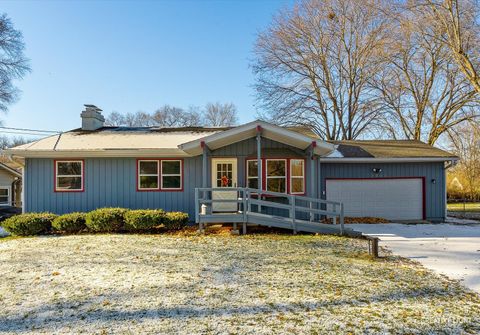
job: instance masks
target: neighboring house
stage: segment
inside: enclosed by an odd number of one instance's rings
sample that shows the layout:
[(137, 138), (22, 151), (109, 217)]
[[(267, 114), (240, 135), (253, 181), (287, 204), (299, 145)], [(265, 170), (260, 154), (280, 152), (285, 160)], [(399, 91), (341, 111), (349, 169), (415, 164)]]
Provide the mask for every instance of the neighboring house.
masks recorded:
[(19, 170), (12, 166), (10, 166), (5, 163), (0, 163), (0, 206), (8, 206), (21, 207), (22, 189), (22, 179), (21, 181), (22, 174)]
[(6, 150), (7, 154), (25, 158), (25, 198), (24, 210), (28, 212), (49, 211), (59, 213), (91, 210), (98, 207), (113, 206), (132, 208), (156, 208), (187, 212), (193, 220), (195, 213), (194, 192), (197, 187), (259, 187), (272, 191), (340, 201), (344, 203), (346, 216), (363, 217), (381, 217), (398, 220), (420, 220), (443, 221), (446, 214), (446, 185), (445, 170), (458, 159), (452, 154), (417, 141), (323, 141), (307, 130), (300, 128), (284, 128), (261, 121), (256, 121), (230, 128), (207, 128), (197, 127), (175, 128), (141, 127), (105, 127), (101, 110), (92, 105), (87, 105), (82, 115), (82, 128), (70, 131)]

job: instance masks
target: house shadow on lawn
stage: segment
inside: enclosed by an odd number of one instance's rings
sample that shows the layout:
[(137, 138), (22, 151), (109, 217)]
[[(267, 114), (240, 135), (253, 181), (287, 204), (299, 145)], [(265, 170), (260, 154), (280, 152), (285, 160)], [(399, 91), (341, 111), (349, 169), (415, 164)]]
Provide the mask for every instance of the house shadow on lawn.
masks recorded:
[[(216, 307), (200, 307), (196, 305), (183, 305), (176, 307), (156, 307), (128, 310), (129, 306), (118, 306), (117, 301), (126, 301), (123, 291), (93, 297), (80, 301), (63, 301), (53, 304), (46, 304), (30, 310), (25, 314), (6, 317), (0, 316), (0, 332), (12, 332), (17, 333), (34, 331), (50, 333), (64, 327), (77, 327), (73, 332), (81, 330), (84, 325), (94, 324), (98, 327), (109, 327), (112, 323), (134, 321), (138, 322), (170, 319), (176, 322), (190, 322), (208, 317), (237, 319), (241, 316), (248, 316), (250, 320), (255, 320), (255, 316), (281, 312), (287, 320), (289, 315), (318, 312), (318, 317), (322, 317), (324, 311), (340, 311), (350, 308), (355, 308), (377, 303), (384, 304), (401, 302), (408, 305), (410, 299), (418, 300), (443, 299), (451, 298), (453, 304), (458, 292), (439, 287), (424, 286), (418, 289), (403, 289), (381, 294), (367, 296), (361, 300), (344, 298), (325, 301), (300, 301), (293, 303), (275, 303), (253, 304), (237, 307), (226, 305)], [(426, 328), (416, 329), (421, 333), (439, 332), (446, 333), (453, 329), (466, 327), (470, 330), (480, 331), (480, 325), (472, 319), (471, 324), (466, 320), (456, 316), (454, 322), (450, 321), (443, 324), (437, 320)], [(374, 316), (381, 322), (385, 315), (377, 314), (369, 314)], [(399, 319), (398, 327), (403, 327)], [(109, 307), (113, 305), (117, 305), (114, 309)], [(257, 327), (265, 327), (262, 323)], [(145, 290), (144, 294), (150, 294)], [(449, 319), (445, 316), (445, 320)]]

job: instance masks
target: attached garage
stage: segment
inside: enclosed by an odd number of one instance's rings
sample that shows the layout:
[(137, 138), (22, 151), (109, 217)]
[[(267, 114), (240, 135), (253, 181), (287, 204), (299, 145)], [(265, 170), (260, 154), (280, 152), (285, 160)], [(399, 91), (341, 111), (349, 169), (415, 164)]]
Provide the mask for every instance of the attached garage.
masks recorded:
[(386, 178), (364, 179), (326, 179), (326, 196), (327, 200), (342, 202), (344, 206), (345, 215), (349, 217), (374, 217), (383, 218), (391, 220), (420, 220), (425, 219), (424, 202), (424, 178), (418, 177), (411, 178)]
[(344, 203), (345, 215), (349, 217), (377, 217), (393, 220), (427, 220), (433, 222), (443, 222), (446, 217), (446, 170), (459, 159), (455, 155), (418, 141), (408, 140), (356, 140), (354, 141), (330, 141), (336, 146), (334, 152), (328, 156), (319, 158), (319, 183), (318, 188), (322, 198)]

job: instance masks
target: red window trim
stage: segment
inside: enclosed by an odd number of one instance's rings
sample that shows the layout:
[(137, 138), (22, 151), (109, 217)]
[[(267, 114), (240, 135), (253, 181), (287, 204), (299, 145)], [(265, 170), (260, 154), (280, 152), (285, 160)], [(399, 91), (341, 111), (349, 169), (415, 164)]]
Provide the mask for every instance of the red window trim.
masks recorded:
[[(62, 193), (66, 192), (69, 193), (80, 192), (84, 192), (85, 190), (85, 160), (83, 159), (69, 158), (67, 159), (54, 159), (54, 192)], [(80, 162), (82, 163), (81, 174), (82, 181), (81, 186), (82, 184), (81, 189), (74, 189), (70, 190), (66, 189), (58, 189), (57, 186), (57, 162)]]
[(325, 198), (327, 197), (326, 190), (326, 181), (329, 180), (372, 180), (381, 179), (379, 180), (386, 179), (421, 179), (422, 183), (422, 210), (423, 220), (426, 220), (426, 177), (424, 176), (404, 176), (402, 177), (376, 177), (354, 178), (325, 178), (325, 183), (324, 188), (325, 194)]
[[(137, 158), (136, 163), (136, 191), (139, 192), (180, 192), (184, 191), (184, 158)], [(139, 183), (139, 167), (140, 161), (154, 161), (158, 162), (158, 188), (152, 189), (141, 189)], [(180, 188), (162, 188), (162, 173), (161, 169), (162, 165), (162, 161), (180, 161)]]
[[(269, 158), (261, 157), (262, 165), (262, 185), (261, 189), (266, 191), (266, 185), (267, 181), (266, 172), (266, 160), (286, 160), (286, 167), (287, 181), (286, 190), (285, 194), (300, 195), (306, 195), (306, 158), (288, 157), (267, 157)], [(291, 160), (302, 160), (304, 165), (304, 174), (303, 178), (304, 184), (304, 193), (291, 193)], [(246, 188), (248, 185), (248, 161), (257, 161), (257, 158), (247, 158), (245, 161), (245, 180)]]

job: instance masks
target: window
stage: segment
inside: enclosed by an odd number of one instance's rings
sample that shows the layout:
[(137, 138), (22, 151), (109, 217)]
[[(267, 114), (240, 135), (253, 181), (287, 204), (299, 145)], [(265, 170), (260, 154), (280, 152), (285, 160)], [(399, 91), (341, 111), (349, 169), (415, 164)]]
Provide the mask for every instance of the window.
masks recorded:
[(9, 187), (0, 187), (0, 206), (5, 205), (10, 205), (10, 200), (9, 191), (10, 191)]
[(159, 190), (159, 161), (155, 160), (138, 160), (138, 190)]
[(282, 193), (286, 193), (287, 187), (286, 188), (287, 182), (287, 176), (286, 159), (266, 159), (266, 190), (269, 191)]
[(182, 187), (182, 160), (162, 160), (161, 162), (162, 190), (180, 190)]
[(63, 192), (76, 191), (83, 191), (84, 165), (84, 161), (82, 160), (70, 161), (55, 161), (55, 191)]
[(136, 162), (138, 162), (137, 191), (181, 191), (183, 188), (183, 161), (180, 159), (141, 159)]
[(305, 194), (305, 168), (303, 159), (290, 159), (290, 194)]
[(274, 192), (294, 194), (305, 194), (306, 181), (305, 170), (305, 159), (301, 158), (269, 159), (262, 158), (262, 164), (260, 168), (263, 175), (263, 185), (258, 185), (258, 164), (256, 159), (251, 159), (247, 160), (246, 173), (246, 183), (248, 188), (256, 188)]
[(259, 189), (260, 188), (258, 184), (258, 161), (256, 160), (248, 160), (247, 163), (247, 187), (255, 189)]

